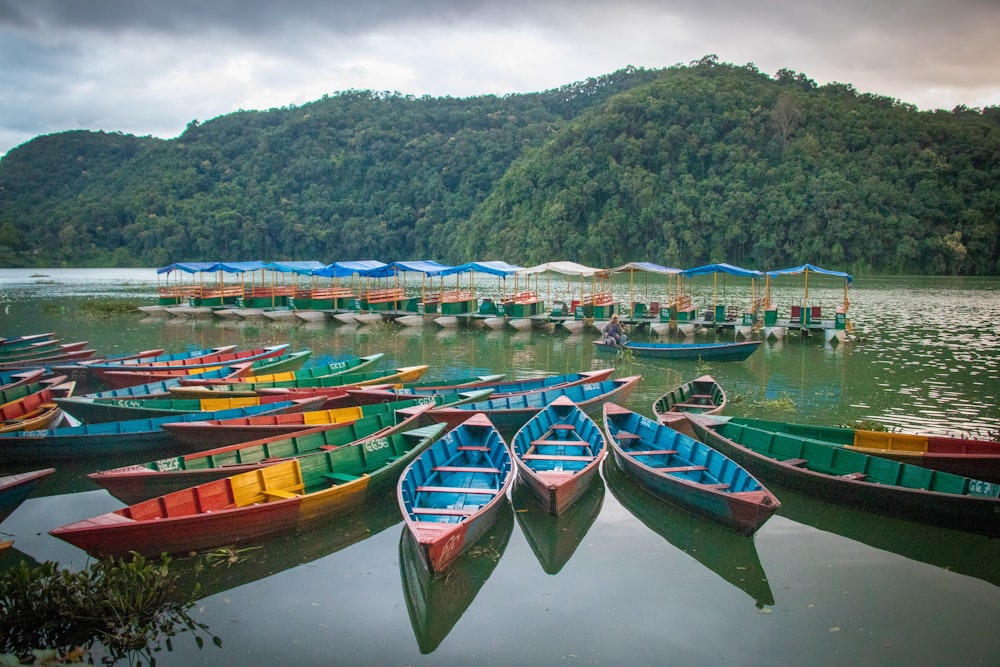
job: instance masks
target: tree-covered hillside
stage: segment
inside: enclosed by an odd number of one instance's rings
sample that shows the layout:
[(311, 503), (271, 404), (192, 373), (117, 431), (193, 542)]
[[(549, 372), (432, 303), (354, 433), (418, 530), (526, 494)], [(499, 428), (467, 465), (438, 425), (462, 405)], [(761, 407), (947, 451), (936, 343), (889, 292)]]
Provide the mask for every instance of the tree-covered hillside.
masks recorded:
[(807, 262), (853, 271), (983, 275), (1000, 273), (1000, 109), (923, 112), (892, 99), (859, 93), (846, 83), (818, 86), (804, 75), (785, 70), (771, 77), (753, 67), (722, 64), (711, 58), (663, 70), (629, 69), (543, 93), (461, 99), (350, 91), (298, 107), (231, 114), (190, 126), (177, 140), (78, 131), (40, 137), (10, 152), (0, 163), (0, 266), (117, 265), (161, 266), (174, 261), (280, 259), (357, 260), (435, 259), (449, 264), (494, 258), (527, 265), (554, 259), (603, 266), (641, 259), (684, 268), (718, 260), (767, 270)]

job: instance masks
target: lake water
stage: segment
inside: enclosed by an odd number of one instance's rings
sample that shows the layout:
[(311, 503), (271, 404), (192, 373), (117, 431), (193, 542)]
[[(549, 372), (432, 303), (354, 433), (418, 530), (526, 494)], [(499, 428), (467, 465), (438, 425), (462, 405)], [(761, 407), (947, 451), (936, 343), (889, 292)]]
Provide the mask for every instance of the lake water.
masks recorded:
[[(611, 464), (603, 469), (604, 482), (558, 522), (544, 515), (520, 491), (484, 546), (458, 562), (446, 578), (428, 582), (413, 565), (394, 497), (313, 530), (268, 541), (236, 565), (211, 569), (194, 615), (224, 642), (198, 650), (189, 634), (174, 638), (172, 651), (155, 654), (159, 665), (331, 664), (392, 665), (598, 664), (613, 665), (1000, 665), (1000, 540), (896, 520), (828, 504), (771, 485), (783, 507), (753, 538), (741, 538), (649, 498)], [(111, 320), (88, 319), (79, 308), (86, 299), (128, 297), (153, 302), (154, 270), (0, 270), (0, 336), (53, 331), (66, 341), (86, 339), (101, 355), (158, 347), (174, 351), (228, 344), (249, 348), (278, 342), (313, 351), (314, 360), (385, 352), (384, 368), (429, 363), (428, 379), (500, 371), (512, 378), (618, 366), (616, 375), (643, 375), (627, 406), (650, 415), (652, 401), (673, 386), (707, 371), (723, 383), (734, 401), (727, 413), (831, 425), (867, 418), (901, 430), (994, 437), (1000, 432), (1000, 279), (864, 278), (850, 286), (850, 316), (859, 339), (837, 346), (813, 339), (768, 343), (745, 362), (710, 365), (639, 359), (629, 363), (594, 351), (591, 334), (436, 329), (373, 330), (336, 324), (231, 323), (219, 320), (180, 320), (124, 315)], [(21, 556), (79, 567), (87, 562), (86, 554), (46, 534), (50, 528), (122, 506), (84, 476), (117, 461), (59, 462), (57, 474), (0, 526), (0, 537), (14, 536), (16, 553), (3, 556), (4, 565)], [(839, 281), (810, 283), (810, 298), (831, 306), (843, 299)], [(803, 284), (790, 280), (773, 291), (780, 304), (794, 302)], [(693, 288), (703, 304), (720, 291), (710, 280)], [(738, 301), (749, 286), (730, 281), (724, 298)]]

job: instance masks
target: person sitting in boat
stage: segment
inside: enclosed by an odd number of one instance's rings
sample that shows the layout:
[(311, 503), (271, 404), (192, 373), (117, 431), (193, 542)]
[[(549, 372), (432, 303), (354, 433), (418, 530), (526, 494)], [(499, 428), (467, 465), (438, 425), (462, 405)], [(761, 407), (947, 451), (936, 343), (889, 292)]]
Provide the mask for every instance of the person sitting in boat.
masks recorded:
[(606, 344), (613, 344), (619, 346), (624, 345), (628, 339), (619, 320), (618, 316), (616, 313), (608, 322), (604, 324), (601, 331), (604, 337), (603, 342)]

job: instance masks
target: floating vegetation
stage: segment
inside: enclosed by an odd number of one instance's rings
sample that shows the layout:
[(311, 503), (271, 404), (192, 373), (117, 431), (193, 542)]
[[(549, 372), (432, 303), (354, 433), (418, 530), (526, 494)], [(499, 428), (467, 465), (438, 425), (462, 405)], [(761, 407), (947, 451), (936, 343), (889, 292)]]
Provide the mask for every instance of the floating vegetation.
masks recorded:
[(754, 387), (742, 387), (738, 386), (734, 389), (727, 391), (727, 400), (730, 405), (742, 407), (747, 415), (752, 417), (752, 413), (768, 412), (772, 413), (777, 412), (784, 413), (795, 412), (797, 408), (791, 396), (783, 392), (775, 398), (769, 398)]
[(634, 353), (632, 350), (625, 347), (618, 347), (615, 359), (615, 365), (616, 367), (620, 365), (625, 366), (629, 366), (636, 363), (636, 358)]
[(130, 314), (136, 312), (139, 304), (131, 300), (119, 299), (90, 299), (81, 303), (80, 308), (80, 315), (85, 318), (90, 319), (109, 319), (124, 314)]
[(859, 430), (863, 430), (881, 432), (888, 432), (893, 430), (882, 423), (871, 419), (860, 419), (849, 423), (841, 424), (842, 427)]
[(192, 632), (199, 649), (204, 643), (202, 632), (210, 635), (215, 646), (221, 646), (221, 639), (210, 634), (206, 625), (194, 621), (188, 613), (201, 589), (196, 583), (191, 591), (178, 591), (179, 576), (170, 571), (170, 558), (165, 555), (158, 560), (148, 560), (134, 553), (131, 559), (99, 559), (80, 572), (59, 568), (55, 562), (46, 562), (32, 569), (25, 563), (0, 574), (0, 641), (0, 664), (61, 664), (84, 661), (111, 664), (123, 660), (133, 665), (155, 665), (154, 653), (172, 649), (171, 638), (180, 632)]
[(205, 553), (204, 556), (208, 564), (214, 567), (224, 564), (229, 567), (244, 560), (246, 552), (253, 551), (263, 547), (258, 546), (239, 549), (229, 546), (213, 550)]

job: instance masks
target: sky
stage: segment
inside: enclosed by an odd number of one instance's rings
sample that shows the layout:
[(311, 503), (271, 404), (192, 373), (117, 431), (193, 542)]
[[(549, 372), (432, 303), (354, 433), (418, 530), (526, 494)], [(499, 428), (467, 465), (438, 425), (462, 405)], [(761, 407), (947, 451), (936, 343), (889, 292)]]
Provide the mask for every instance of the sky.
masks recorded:
[(0, 0), (0, 155), (36, 136), (77, 129), (177, 138), (191, 120), (203, 121), (238, 110), (281, 108), (305, 103), (346, 90), (394, 91), (402, 94), (458, 97), (544, 91), (633, 66), (656, 70), (714, 55), (723, 63), (750, 64), (773, 77), (781, 68), (801, 73), (819, 84), (846, 82), (861, 92), (887, 96), (926, 110), (1000, 105), (1000, 0), (281, 0)]

